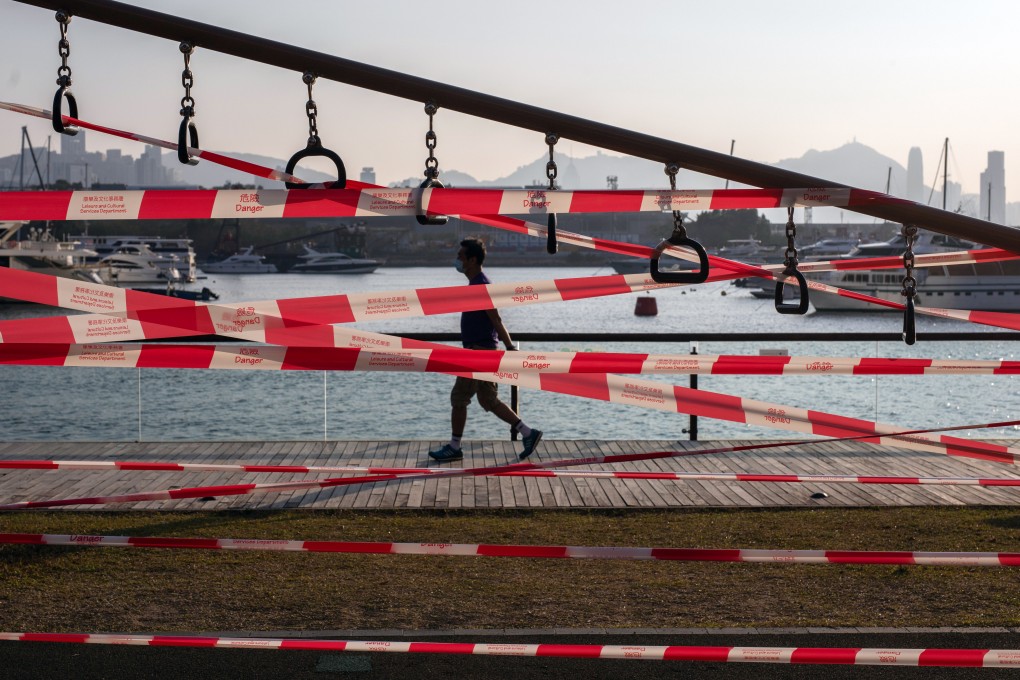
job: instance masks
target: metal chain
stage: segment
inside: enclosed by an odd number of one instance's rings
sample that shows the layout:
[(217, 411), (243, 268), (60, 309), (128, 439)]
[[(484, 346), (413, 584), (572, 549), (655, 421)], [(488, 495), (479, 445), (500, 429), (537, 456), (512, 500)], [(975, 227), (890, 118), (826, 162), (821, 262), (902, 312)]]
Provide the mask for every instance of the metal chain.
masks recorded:
[(308, 95), (308, 99), (306, 103), (306, 113), (309, 123), (309, 129), (308, 146), (318, 146), (322, 144), (318, 134), (316, 117), (317, 115), (317, 105), (313, 98), (313, 86), (316, 80), (316, 75), (311, 72), (305, 72), (302, 77), (303, 82), (307, 85)]
[(915, 298), (916, 293), (916, 280), (912, 274), (915, 262), (915, 257), (912, 249), (913, 245), (917, 238), (918, 228), (914, 225), (905, 225), (902, 226), (901, 232), (906, 240), (906, 249), (903, 255), (903, 261), (905, 269), (905, 275), (902, 281), (901, 295), (909, 299)]
[(72, 83), (71, 73), (71, 69), (68, 65), (68, 58), (70, 54), (70, 46), (67, 36), (67, 29), (72, 17), (69, 13), (62, 10), (56, 12), (55, 18), (59, 24), (61, 37), (58, 43), (58, 52), (61, 59), (61, 65), (57, 71), (58, 77), (55, 83), (64, 88), (70, 87)]
[(795, 246), (796, 228), (793, 218), (795, 208), (792, 206), (788, 206), (788, 219), (786, 226), (787, 247), (785, 253), (784, 265), (788, 269), (795, 269), (798, 263), (797, 256), (797, 250)]
[(435, 149), (437, 145), (437, 136), (433, 128), (433, 119), (439, 108), (434, 102), (428, 102), (423, 109), (429, 118), (429, 129), (425, 136), (425, 144), (429, 154), (426, 160), (424, 176), (430, 180), (434, 180), (439, 176), (438, 161), (434, 154)]
[(193, 46), (189, 43), (185, 41), (180, 43), (179, 48), (184, 57), (184, 69), (182, 73), (182, 84), (185, 90), (185, 94), (181, 101), (181, 109), (180, 114), (187, 118), (192, 118), (195, 114), (195, 102), (191, 95), (191, 89), (194, 83), (193, 73), (190, 69), (190, 57), (194, 50)]
[[(678, 210), (673, 210), (674, 231), (673, 234), (682, 238), (687, 238), (686, 230), (683, 224), (684, 214)], [(670, 163), (665, 166), (664, 171), (669, 177), (671, 191), (676, 191), (676, 177), (680, 169), (679, 165), (675, 163)]]
[(546, 167), (546, 172), (549, 183), (549, 190), (556, 190), (556, 180), (558, 173), (558, 169), (554, 159), (554, 145), (559, 141), (559, 136), (553, 133), (547, 133), (545, 140), (549, 148), (549, 160)]

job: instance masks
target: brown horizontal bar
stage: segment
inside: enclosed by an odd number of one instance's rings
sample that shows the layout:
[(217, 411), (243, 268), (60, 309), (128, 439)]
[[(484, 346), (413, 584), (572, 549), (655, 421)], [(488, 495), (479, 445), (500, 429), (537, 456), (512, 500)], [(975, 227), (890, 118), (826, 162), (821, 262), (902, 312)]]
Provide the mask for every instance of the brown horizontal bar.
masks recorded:
[[(311, 71), (320, 77), (423, 103), (433, 101), (440, 107), (542, 133), (552, 132), (571, 140), (663, 163), (677, 163), (686, 169), (753, 186), (772, 188), (809, 188), (849, 186), (605, 124), (485, 94), (202, 23), (109, 0), (15, 0), (22, 3), (56, 11), (61, 9), (83, 18), (179, 42), (188, 41), (203, 48), (300, 72)], [(923, 228), (1020, 253), (1020, 230), (911, 202), (858, 206), (846, 209), (897, 223), (911, 223)]]

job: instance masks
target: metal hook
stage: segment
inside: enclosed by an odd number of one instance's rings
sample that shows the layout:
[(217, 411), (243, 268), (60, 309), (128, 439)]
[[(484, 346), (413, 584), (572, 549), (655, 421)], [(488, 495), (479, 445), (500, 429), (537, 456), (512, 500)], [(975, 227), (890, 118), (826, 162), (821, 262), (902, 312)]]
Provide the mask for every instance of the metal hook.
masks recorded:
[[(665, 239), (656, 247), (653, 255), (650, 260), (650, 276), (657, 283), (696, 284), (707, 280), (709, 273), (709, 264), (707, 252), (703, 246), (695, 240), (681, 236), (675, 232), (669, 238)], [(670, 245), (681, 247), (687, 247), (693, 249), (698, 256), (699, 262), (699, 269), (692, 272), (663, 272), (658, 269), (659, 258), (662, 252)]]
[(427, 178), (419, 187), (420, 190), (416, 197), (416, 221), (423, 226), (440, 226), (446, 224), (449, 219), (447, 215), (428, 215), (424, 207), (424, 198), (425, 190), (431, 188), (444, 188), (444, 184), (437, 179), (431, 178)]
[[(782, 277), (777, 279), (774, 298), (774, 305), (777, 312), (781, 314), (793, 314), (802, 315), (807, 313), (809, 305), (809, 291), (806, 279), (798, 270), (797, 252), (795, 244), (796, 227), (793, 220), (794, 206), (789, 206), (788, 211), (788, 221), (786, 227), (786, 232), (788, 243), (784, 261), (785, 267)], [(792, 277), (796, 279), (799, 297), (798, 303), (786, 302), (784, 297), (785, 287), (784, 277)]]
[(429, 128), (425, 136), (426, 146), (429, 154), (426, 160), (424, 174), (426, 178), (419, 187), (419, 191), (416, 197), (416, 213), (415, 218), (419, 225), (426, 226), (439, 226), (447, 224), (449, 217), (445, 215), (428, 215), (424, 207), (424, 198), (425, 190), (431, 188), (444, 188), (444, 184), (438, 180), (439, 170), (439, 163), (434, 153), (437, 143), (437, 136), (433, 128), (433, 119), (440, 107), (431, 100), (425, 104), (424, 110), (429, 119)]
[[(558, 174), (558, 170), (554, 158), (553, 150), (555, 145), (559, 140), (559, 136), (553, 133), (547, 133), (545, 140), (549, 148), (549, 161), (547, 162), (546, 171), (549, 182), (549, 190), (552, 191), (556, 190), (556, 178)], [(547, 241), (546, 248), (548, 255), (556, 254), (558, 250), (558, 246), (556, 230), (557, 224), (557, 217), (555, 213), (549, 213), (547, 220)]]
[(915, 309), (913, 297), (907, 297), (905, 305), (902, 338), (906, 345), (914, 345), (916, 342)]
[(68, 113), (69, 117), (77, 119), (78, 115), (78, 111), (75, 98), (68, 86), (61, 86), (57, 91), (54, 97), (52, 109), (52, 123), (53, 127), (56, 132), (70, 136), (75, 136), (78, 132), (80, 127), (73, 125), (64, 125), (62, 118), (62, 107), (65, 97), (68, 103)]
[[(654, 253), (650, 260), (650, 276), (656, 283), (698, 284), (706, 281), (709, 275), (709, 264), (707, 252), (703, 246), (695, 240), (688, 238), (683, 223), (683, 214), (677, 210), (673, 210), (674, 229), (670, 237), (664, 240), (655, 248)], [(663, 272), (658, 269), (659, 258), (663, 251), (670, 245), (691, 248), (697, 254), (699, 262), (699, 269), (692, 272)], [(676, 176), (680, 168), (678, 163), (668, 163), (663, 170), (669, 176), (671, 191), (676, 191)]]
[(784, 281), (777, 279), (774, 302), (776, 311), (782, 314), (795, 314), (802, 315), (807, 313), (809, 304), (808, 284), (802, 273), (794, 267), (786, 269), (782, 275), (795, 278), (799, 289), (799, 301), (796, 303), (786, 303), (784, 297)]
[[(328, 189), (345, 189), (347, 178), (345, 166), (338, 154), (322, 146), (317, 127), (317, 106), (312, 97), (312, 89), (317, 77), (313, 72), (303, 72), (302, 81), (306, 84), (308, 92), (308, 99), (306, 103), (306, 113), (309, 123), (309, 135), (306, 148), (295, 153), (289, 160), (285, 169), (286, 174), (292, 174), (299, 160), (309, 157), (326, 157), (335, 164), (338, 176), (337, 180), (327, 185)], [(297, 183), (287, 181), (284, 185), (289, 189), (305, 189), (310, 188), (310, 184)]]
[(58, 77), (55, 83), (60, 87), (54, 95), (51, 118), (52, 126), (56, 132), (70, 136), (76, 135), (80, 127), (73, 125), (64, 125), (62, 117), (63, 100), (67, 99), (69, 117), (77, 119), (78, 115), (76, 100), (70, 89), (72, 84), (71, 69), (67, 64), (70, 53), (70, 45), (67, 39), (67, 30), (72, 18), (71, 13), (65, 10), (57, 10), (55, 18), (59, 25), (61, 37), (58, 43), (58, 53), (61, 58), (61, 66), (57, 68)]
[(193, 166), (198, 164), (198, 159), (190, 156), (188, 146), (197, 150), (200, 148), (197, 128), (193, 120), (195, 113), (194, 100), (191, 96), (191, 89), (194, 83), (193, 74), (190, 68), (190, 57), (194, 50), (193, 44), (183, 40), (178, 47), (184, 58), (184, 69), (182, 73), (182, 84), (185, 90), (184, 96), (181, 100), (181, 107), (180, 112), (182, 119), (179, 130), (177, 152), (179, 163)]

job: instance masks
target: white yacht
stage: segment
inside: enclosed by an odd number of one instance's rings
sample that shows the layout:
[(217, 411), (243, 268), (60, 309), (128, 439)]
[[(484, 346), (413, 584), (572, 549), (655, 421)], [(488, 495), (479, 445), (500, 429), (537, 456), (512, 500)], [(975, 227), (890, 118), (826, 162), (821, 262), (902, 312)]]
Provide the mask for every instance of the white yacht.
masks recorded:
[(744, 262), (750, 261), (759, 262), (763, 260), (763, 246), (761, 241), (753, 238), (746, 239), (735, 239), (727, 240), (724, 246), (719, 249), (718, 256), (729, 259)]
[(0, 222), (0, 266), (5, 266), (9, 268), (97, 283), (103, 282), (94, 268), (88, 265), (86, 261), (89, 256), (95, 256), (94, 252), (80, 249), (77, 243), (56, 240), (48, 230), (31, 230), (29, 241), (16, 239), (17, 231), (27, 223), (23, 222)]
[(79, 235), (74, 240), (80, 243), (81, 247), (93, 250), (98, 254), (95, 258), (90, 258), (89, 262), (97, 262), (107, 256), (115, 254), (128, 247), (144, 247), (157, 256), (162, 256), (168, 259), (173, 258), (181, 280), (185, 282), (194, 282), (198, 276), (198, 269), (196, 263), (196, 255), (190, 239), (124, 235), (108, 236)]
[(202, 270), (208, 273), (252, 274), (271, 273), (277, 273), (277, 268), (274, 264), (266, 262), (264, 256), (253, 254), (254, 247), (250, 246), (243, 251), (230, 256), (223, 260), (215, 262), (207, 262), (202, 265)]
[(380, 264), (377, 260), (354, 258), (342, 253), (324, 253), (316, 251), (308, 246), (304, 246), (307, 254), (299, 256), (301, 262), (293, 266), (289, 271), (296, 273), (327, 274), (364, 274), (374, 272)]
[[(915, 304), (936, 308), (1007, 312), (1020, 311), (1020, 260), (937, 266), (914, 269), (914, 276), (918, 282)], [(885, 269), (870, 271), (838, 271), (810, 274), (809, 277), (845, 289), (896, 302), (901, 302), (903, 269)], [(976, 249), (982, 246), (953, 237), (921, 230), (913, 249), (916, 255)], [(811, 295), (811, 302), (817, 311), (896, 311), (882, 306), (869, 304), (841, 296), (818, 293)], [(901, 234), (886, 242), (862, 244), (845, 257), (901, 257), (907, 245)]]
[(181, 282), (182, 278), (177, 263), (176, 256), (164, 256), (153, 253), (146, 245), (121, 245), (117, 251), (100, 259), (96, 267), (104, 282), (113, 285), (124, 287), (134, 287), (155, 284), (169, 284)]

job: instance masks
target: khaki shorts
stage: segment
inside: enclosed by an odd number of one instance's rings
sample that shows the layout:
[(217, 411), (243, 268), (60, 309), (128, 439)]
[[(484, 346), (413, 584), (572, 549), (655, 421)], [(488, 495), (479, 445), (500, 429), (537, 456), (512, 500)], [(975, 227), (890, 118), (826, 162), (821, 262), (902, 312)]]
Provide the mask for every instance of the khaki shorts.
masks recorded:
[(465, 407), (470, 404), (472, 397), (477, 395), (478, 404), (486, 411), (492, 411), (500, 402), (497, 383), (461, 377), (457, 377), (451, 393), (451, 406), (456, 407)]

